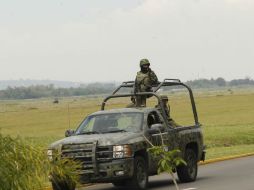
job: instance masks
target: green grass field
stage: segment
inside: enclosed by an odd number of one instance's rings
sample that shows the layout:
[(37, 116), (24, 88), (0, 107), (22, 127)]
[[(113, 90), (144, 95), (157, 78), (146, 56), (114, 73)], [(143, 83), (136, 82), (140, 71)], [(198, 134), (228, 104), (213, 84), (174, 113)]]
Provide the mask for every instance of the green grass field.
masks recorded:
[[(207, 146), (207, 158), (221, 157), (226, 155), (239, 154), (249, 152), (254, 152), (254, 89), (248, 89), (234, 90), (234, 93), (222, 89), (219, 91), (194, 91), (195, 99), (200, 122), (204, 131), (205, 143)], [(99, 110), (103, 97), (73, 97), (71, 98), (61, 98), (59, 104), (52, 104), (53, 99), (22, 100), (0, 101), (0, 132), (5, 135), (17, 136), (18, 135), (29, 139), (35, 143), (47, 147), (48, 144), (56, 140), (64, 137), (65, 130), (70, 128), (75, 129), (84, 118), (88, 114), (93, 112)], [(185, 125), (193, 123), (193, 118), (188, 98), (181, 92), (169, 94), (172, 116), (179, 123)], [(110, 102), (109, 108), (123, 107), (128, 104), (128, 99), (124, 98), (114, 100)], [(154, 104), (153, 98), (150, 104)]]

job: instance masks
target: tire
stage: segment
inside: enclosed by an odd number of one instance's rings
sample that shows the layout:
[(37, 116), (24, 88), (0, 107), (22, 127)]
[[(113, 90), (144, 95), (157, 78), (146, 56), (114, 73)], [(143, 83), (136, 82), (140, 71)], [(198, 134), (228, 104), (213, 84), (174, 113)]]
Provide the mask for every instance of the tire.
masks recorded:
[(112, 182), (112, 184), (116, 187), (121, 187), (125, 186), (126, 182), (123, 180), (119, 181)]
[(148, 176), (147, 165), (143, 157), (137, 156), (134, 160), (134, 173), (132, 179), (131, 178), (130, 183), (127, 182), (128, 185), (129, 183), (130, 189), (140, 190), (143, 190), (147, 188), (148, 182)]
[(185, 154), (184, 159), (187, 164), (188, 165), (182, 165), (178, 167), (177, 168), (177, 173), (178, 177), (181, 182), (191, 182), (196, 180), (198, 169), (197, 159), (197, 155), (193, 149), (187, 148), (185, 152)]
[(68, 181), (59, 181), (55, 179), (52, 179), (52, 189), (55, 190), (75, 190), (75, 185), (76, 187), (75, 183)]

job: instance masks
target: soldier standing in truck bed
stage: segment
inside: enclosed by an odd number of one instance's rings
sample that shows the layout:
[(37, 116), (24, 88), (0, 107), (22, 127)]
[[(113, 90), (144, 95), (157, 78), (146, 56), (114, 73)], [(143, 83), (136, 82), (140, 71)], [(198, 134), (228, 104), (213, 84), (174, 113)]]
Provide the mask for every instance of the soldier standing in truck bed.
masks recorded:
[[(140, 62), (140, 69), (142, 69), (138, 72), (137, 73), (135, 81), (135, 91), (136, 93), (141, 92), (151, 92), (152, 90), (152, 85), (156, 84), (158, 83), (158, 79), (156, 75), (150, 68), (150, 62), (147, 60), (149, 59), (142, 59)], [(137, 106), (146, 106), (146, 98), (150, 98), (147, 96), (137, 96), (136, 105)]]

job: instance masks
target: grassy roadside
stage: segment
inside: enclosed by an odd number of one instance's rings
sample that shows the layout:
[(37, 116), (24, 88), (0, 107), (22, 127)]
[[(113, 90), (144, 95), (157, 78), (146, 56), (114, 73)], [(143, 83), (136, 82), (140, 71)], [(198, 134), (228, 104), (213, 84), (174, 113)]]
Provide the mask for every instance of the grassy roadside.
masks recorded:
[[(225, 89), (218, 91), (207, 91), (203, 92), (199, 91), (194, 94), (200, 121), (203, 125), (204, 136), (207, 147), (207, 159), (249, 152), (254, 152), (254, 90), (235, 90), (233, 94)], [(86, 115), (95, 111), (99, 110), (103, 97), (74, 97), (70, 98), (61, 98), (59, 104), (53, 104), (51, 99), (25, 100), (0, 101), (0, 132), (4, 134), (8, 134), (12, 136), (19, 136), (27, 138), (35, 144), (39, 144), (45, 147), (52, 142), (56, 140), (64, 137), (65, 130), (69, 128), (75, 129)], [(193, 117), (190, 111), (189, 99), (184, 97), (181, 93), (169, 93), (172, 116), (179, 123), (184, 124), (193, 122)], [(106, 108), (115, 107), (121, 107), (125, 106), (129, 103), (129, 99), (118, 99), (110, 102)]]
[(252, 145), (237, 145), (229, 147), (223, 147), (209, 148), (207, 151), (206, 160), (214, 159), (219, 158), (231, 156), (246, 154), (250, 153), (254, 153), (254, 144), (250, 144)]
[[(205, 143), (207, 146), (207, 151), (206, 160), (249, 153), (254, 153), (254, 91), (242, 90), (236, 91), (232, 94), (226, 90), (222, 91), (204, 92), (198, 91), (195, 95), (195, 99), (200, 122), (204, 125), (202, 127), (204, 134)], [(13, 136), (20, 136), (30, 141), (32, 145), (39, 145), (45, 148), (52, 142), (64, 137), (65, 130), (69, 128), (75, 129), (86, 115), (99, 110), (103, 97), (74, 97), (70, 98), (61, 98), (59, 104), (53, 104), (51, 99), (25, 100), (0, 101), (0, 133)], [(193, 117), (190, 109), (189, 100), (180, 93), (169, 94), (172, 116), (178, 123), (185, 124), (193, 122)], [(129, 99), (120, 99), (109, 102), (111, 103), (105, 108), (118, 107), (123, 107), (129, 103)], [(154, 99), (150, 104), (155, 104)]]

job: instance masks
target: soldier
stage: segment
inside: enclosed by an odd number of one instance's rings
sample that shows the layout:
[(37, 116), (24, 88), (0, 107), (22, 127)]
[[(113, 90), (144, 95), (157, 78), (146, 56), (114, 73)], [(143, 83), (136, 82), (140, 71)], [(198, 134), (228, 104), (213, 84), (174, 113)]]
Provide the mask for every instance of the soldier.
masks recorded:
[[(158, 83), (158, 79), (156, 75), (150, 68), (150, 61), (149, 63), (148, 59), (142, 59), (140, 62), (140, 68), (141, 70), (137, 73), (135, 81), (135, 92), (151, 92), (152, 90), (152, 85), (153, 85)], [(146, 106), (146, 98), (150, 98), (146, 96), (138, 96), (137, 99), (136, 104), (137, 102), (137, 106)]]
[(156, 105), (156, 109), (157, 107), (160, 111), (161, 112), (163, 111), (161, 110), (164, 109), (168, 120), (170, 126), (171, 125), (173, 127), (178, 127), (182, 126), (178, 124), (171, 118), (170, 113), (170, 107), (168, 103), (168, 97), (165, 95), (161, 95), (160, 97), (162, 101), (163, 105), (163, 108), (160, 107), (159, 105)]

